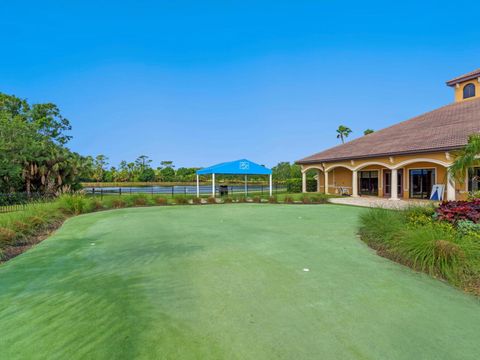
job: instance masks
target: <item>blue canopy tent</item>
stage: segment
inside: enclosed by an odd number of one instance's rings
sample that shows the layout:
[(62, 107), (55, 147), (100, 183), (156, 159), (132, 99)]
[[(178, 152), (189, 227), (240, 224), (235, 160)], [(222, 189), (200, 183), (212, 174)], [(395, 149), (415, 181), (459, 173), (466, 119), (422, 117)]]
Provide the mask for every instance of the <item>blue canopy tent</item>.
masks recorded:
[(216, 193), (215, 188), (215, 174), (227, 175), (225, 174), (234, 175), (245, 175), (245, 193), (247, 190), (247, 179), (248, 175), (269, 175), (269, 189), (270, 197), (272, 194), (272, 170), (260, 165), (246, 159), (242, 159), (235, 161), (222, 163), (198, 170), (196, 179), (197, 183), (197, 198), (200, 194), (199, 175), (212, 175), (212, 195), (214, 198)]

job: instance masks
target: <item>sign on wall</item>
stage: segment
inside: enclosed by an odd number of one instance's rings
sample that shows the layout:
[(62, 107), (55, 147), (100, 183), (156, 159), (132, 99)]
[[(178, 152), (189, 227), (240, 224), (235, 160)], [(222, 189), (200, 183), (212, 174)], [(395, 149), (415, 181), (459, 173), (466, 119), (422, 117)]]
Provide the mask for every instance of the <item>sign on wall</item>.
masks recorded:
[(430, 196), (430, 200), (441, 201), (443, 201), (444, 195), (445, 185), (441, 184), (435, 184), (434, 186), (433, 184), (432, 191)]

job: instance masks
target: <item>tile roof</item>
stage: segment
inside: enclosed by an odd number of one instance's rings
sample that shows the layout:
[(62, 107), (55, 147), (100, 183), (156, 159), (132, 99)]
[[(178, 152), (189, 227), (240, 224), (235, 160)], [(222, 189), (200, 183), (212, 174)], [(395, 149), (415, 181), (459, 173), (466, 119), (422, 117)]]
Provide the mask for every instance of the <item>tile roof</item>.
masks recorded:
[(451, 104), (413, 118), (373, 133), (307, 157), (296, 162), (302, 164), (376, 157), (436, 151), (446, 151), (460, 148), (466, 144), (469, 136), (473, 133), (480, 133), (480, 98)]
[(476, 69), (478, 70), (475, 70), (466, 74), (459, 76), (448, 81), (445, 83), (449, 86), (453, 86), (460, 82), (465, 81), (479, 77), (480, 77), (480, 69)]

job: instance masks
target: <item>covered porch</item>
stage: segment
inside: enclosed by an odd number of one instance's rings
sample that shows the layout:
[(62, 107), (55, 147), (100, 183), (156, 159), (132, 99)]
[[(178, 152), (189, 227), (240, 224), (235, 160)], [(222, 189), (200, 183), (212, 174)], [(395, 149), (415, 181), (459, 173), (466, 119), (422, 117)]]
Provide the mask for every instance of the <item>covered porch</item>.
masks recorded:
[(443, 198), (447, 200), (455, 200), (463, 190), (463, 185), (457, 184), (447, 171), (451, 163), (434, 158), (412, 158), (406, 159), (390, 157), (386, 159), (371, 161), (356, 161), (333, 163), (314, 164), (302, 167), (302, 191), (307, 193), (307, 173), (315, 170), (318, 183), (317, 192), (338, 195), (347, 195), (355, 198), (363, 196), (368, 196), (389, 199), (389, 200), (412, 199), (424, 200), (429, 198), (434, 185), (443, 185)]

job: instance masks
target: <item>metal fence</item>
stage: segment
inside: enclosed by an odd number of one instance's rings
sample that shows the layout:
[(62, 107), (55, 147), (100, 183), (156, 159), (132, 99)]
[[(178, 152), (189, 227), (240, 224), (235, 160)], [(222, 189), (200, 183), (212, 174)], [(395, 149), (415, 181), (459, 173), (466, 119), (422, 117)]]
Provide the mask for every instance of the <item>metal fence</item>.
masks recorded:
[(37, 204), (49, 202), (54, 199), (54, 195), (49, 195), (38, 193), (0, 193), (0, 213), (5, 213), (17, 211), (24, 210), (29, 206), (33, 204)]
[[(178, 196), (196, 196), (197, 190), (196, 185), (173, 185), (171, 186), (130, 187), (88, 187), (84, 188), (84, 192), (93, 196), (120, 195), (147, 194), (153, 195)], [(215, 187), (215, 196), (226, 195), (232, 196), (239, 195), (269, 195), (269, 185), (254, 185), (219, 185)], [(212, 194), (212, 185), (201, 185), (199, 188), (200, 195), (207, 196)], [(287, 190), (286, 185), (280, 184), (273, 184), (272, 190), (274, 194), (278, 194)]]

